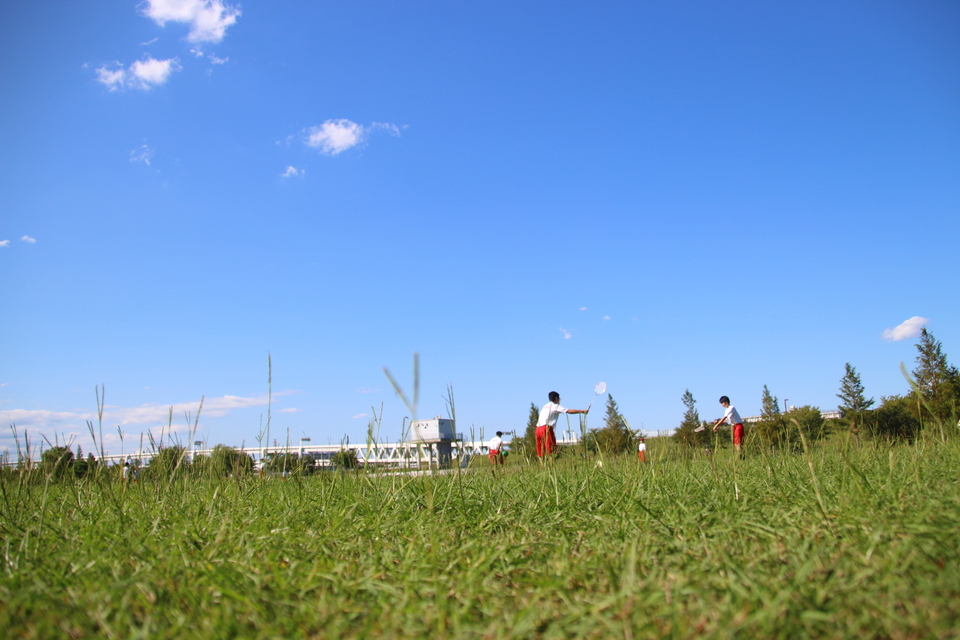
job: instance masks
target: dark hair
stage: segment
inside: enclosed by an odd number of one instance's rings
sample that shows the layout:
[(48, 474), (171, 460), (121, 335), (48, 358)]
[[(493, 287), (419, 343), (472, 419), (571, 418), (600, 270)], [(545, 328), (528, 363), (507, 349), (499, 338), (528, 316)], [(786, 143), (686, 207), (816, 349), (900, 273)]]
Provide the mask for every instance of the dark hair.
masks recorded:
[(503, 432), (499, 431), (498, 432), (497, 430), (496, 435), (499, 437), (503, 435)]
[(719, 401), (721, 404), (725, 403), (729, 404), (730, 402), (729, 398), (728, 397), (724, 395), (723, 397), (722, 395)]
[(554, 403), (559, 402), (560, 398), (560, 397), (559, 393), (555, 391), (551, 391), (548, 395), (549, 400)]

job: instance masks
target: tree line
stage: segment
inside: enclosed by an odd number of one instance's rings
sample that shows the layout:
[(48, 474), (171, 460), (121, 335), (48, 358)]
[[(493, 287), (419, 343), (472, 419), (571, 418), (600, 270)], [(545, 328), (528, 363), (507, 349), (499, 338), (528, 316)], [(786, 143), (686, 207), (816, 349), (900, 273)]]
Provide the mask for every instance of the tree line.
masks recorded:
[[(782, 414), (778, 400), (764, 384), (761, 399), (761, 413), (759, 421), (745, 425), (747, 445), (768, 447), (772, 450), (797, 450), (804, 440), (816, 442), (835, 432), (845, 432), (859, 445), (863, 439), (914, 442), (924, 430), (932, 430), (937, 438), (945, 442), (948, 436), (960, 434), (960, 374), (955, 366), (950, 364), (940, 342), (924, 328), (919, 335), (914, 369), (910, 372), (901, 367), (911, 390), (904, 394), (882, 397), (878, 406), (873, 396), (869, 398), (856, 367), (847, 362), (837, 395), (840, 418), (824, 419), (819, 407), (806, 405)], [(692, 393), (687, 390), (681, 399), (686, 409), (680, 425), (672, 437), (677, 442), (688, 447), (708, 447), (716, 440), (712, 430), (694, 431), (701, 426), (708, 426), (700, 419)], [(720, 437), (729, 441), (729, 432)]]
[[(148, 479), (187, 473), (223, 477), (233, 477), (254, 474), (255, 460), (251, 455), (237, 448), (219, 444), (214, 447), (209, 455), (190, 456), (187, 448), (182, 445), (176, 444), (160, 448), (143, 467), (135, 458), (129, 461), (133, 477)], [(118, 475), (123, 465), (108, 466), (102, 463), (91, 452), (84, 459), (82, 449), (78, 444), (76, 455), (69, 446), (54, 446), (44, 450), (38, 466), (43, 475), (57, 481), (73, 477), (77, 478), (94, 477), (104, 473)], [(271, 452), (264, 456), (262, 468), (265, 473), (308, 475), (318, 471), (319, 467), (311, 456), (282, 452)], [(336, 468), (356, 468), (359, 464), (356, 451), (344, 449), (335, 453), (331, 459), (332, 466)], [(12, 474), (16, 470), (6, 470)]]
[[(859, 446), (863, 439), (912, 442), (926, 429), (932, 430), (937, 438), (943, 441), (960, 433), (960, 373), (948, 360), (941, 343), (924, 327), (919, 336), (914, 370), (903, 372), (910, 388), (908, 393), (880, 398), (879, 404), (867, 394), (858, 372), (851, 363), (846, 363), (837, 394), (839, 418), (824, 418), (819, 407), (807, 405), (781, 412), (779, 399), (764, 385), (761, 395), (761, 413), (758, 421), (746, 424), (746, 446), (754, 449), (762, 447), (774, 451), (797, 451), (804, 445), (822, 441), (833, 433), (847, 433)], [(582, 450), (621, 453), (635, 451), (641, 433), (631, 429), (612, 395), (608, 394), (603, 427), (583, 431), (584, 421), (580, 423), (582, 442), (578, 445)], [(680, 398), (685, 410), (682, 419), (671, 438), (674, 442), (690, 449), (707, 449), (728, 444), (732, 438), (728, 428), (713, 433), (712, 424), (701, 419), (693, 396), (688, 388)], [(535, 432), (540, 410), (531, 402), (524, 437), (514, 440), (513, 450), (530, 457), (535, 450)]]

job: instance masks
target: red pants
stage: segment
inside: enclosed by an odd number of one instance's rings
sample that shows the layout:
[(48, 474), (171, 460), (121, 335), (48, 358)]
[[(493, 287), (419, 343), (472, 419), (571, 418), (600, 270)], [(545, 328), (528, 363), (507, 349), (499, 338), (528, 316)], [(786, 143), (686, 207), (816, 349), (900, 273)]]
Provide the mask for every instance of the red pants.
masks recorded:
[(556, 441), (554, 428), (546, 425), (536, 427), (535, 437), (536, 435), (536, 452), (538, 457), (543, 457), (544, 454), (551, 455), (555, 452), (556, 446)]
[(498, 450), (490, 450), (488, 455), (491, 463), (495, 465), (504, 463), (503, 454)]
[(733, 443), (736, 445), (742, 445), (744, 437), (744, 428), (742, 423), (738, 423), (733, 426)]
[(638, 451), (638, 458), (640, 462), (646, 462), (646, 460), (645, 451)]

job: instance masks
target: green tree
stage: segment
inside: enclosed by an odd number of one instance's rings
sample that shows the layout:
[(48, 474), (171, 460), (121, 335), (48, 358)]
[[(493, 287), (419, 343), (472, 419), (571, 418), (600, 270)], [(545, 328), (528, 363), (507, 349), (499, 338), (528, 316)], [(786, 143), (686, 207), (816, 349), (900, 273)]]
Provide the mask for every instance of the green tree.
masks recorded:
[(539, 418), (539, 411), (534, 403), (531, 402), (528, 414), (528, 420), (522, 441), (520, 443), (523, 449), (521, 453), (528, 457), (534, 456), (536, 451), (536, 429)]
[(870, 413), (869, 418), (865, 420), (865, 425), (872, 438), (893, 441), (902, 441), (913, 442), (919, 433), (921, 425), (918, 415), (916, 398), (912, 394), (905, 396), (882, 397), (880, 406)]
[(756, 433), (761, 445), (773, 449), (789, 449), (793, 443), (798, 443), (799, 439), (794, 432), (791, 436), (791, 430), (785, 428), (785, 422), (779, 408), (779, 402), (776, 396), (772, 396), (766, 384), (764, 386), (761, 401), (761, 413), (760, 420), (752, 426), (751, 431)]
[(799, 428), (807, 442), (809, 446), (824, 438), (825, 434), (825, 421), (819, 408), (807, 405), (801, 407), (792, 409), (784, 415), (787, 425), (788, 430), (792, 432), (794, 436), (791, 440), (795, 445), (796, 433), (796, 429)]
[(840, 393), (836, 395), (841, 401), (837, 409), (844, 413), (858, 413), (866, 410), (874, 405), (874, 398), (865, 398), (865, 390), (863, 386), (859, 375), (855, 368), (849, 363), (845, 363), (845, 373), (841, 381)]
[(915, 384), (914, 392), (919, 394), (922, 398), (920, 419), (931, 419), (940, 426), (941, 438), (945, 441), (946, 435), (944, 424), (956, 422), (958, 400), (960, 400), (960, 374), (955, 366), (950, 365), (940, 343), (923, 327), (917, 346), (918, 354), (916, 358), (917, 367), (912, 371)]
[(620, 411), (612, 395), (608, 393), (607, 397), (605, 422), (603, 427), (597, 430), (592, 430), (597, 444), (601, 451), (612, 454), (630, 452), (636, 445), (636, 436), (630, 428)]
[(254, 464), (252, 458), (247, 454), (235, 448), (219, 444), (212, 449), (209, 459), (204, 461), (204, 466), (208, 465), (212, 473), (219, 476), (237, 476), (252, 473)]
[(359, 462), (357, 452), (351, 449), (341, 449), (334, 454), (331, 459), (331, 463), (337, 468), (352, 469), (359, 467)]
[(185, 458), (186, 454), (186, 448), (181, 445), (173, 445), (161, 448), (150, 460), (147, 467), (151, 476), (158, 477), (168, 477), (172, 475), (186, 470), (190, 466)]
[(84, 459), (81, 446), (78, 444), (76, 455), (74, 459), (73, 468), (74, 474), (77, 478), (81, 478), (87, 475), (88, 471), (88, 464), (86, 459)]
[(56, 446), (44, 451), (41, 455), (41, 466), (44, 472), (54, 479), (58, 480), (65, 477), (73, 471), (74, 455), (71, 449), (65, 446)]
[(691, 448), (703, 448), (709, 445), (712, 433), (706, 429), (699, 432), (694, 431), (704, 425), (696, 408), (696, 402), (691, 392), (687, 388), (681, 398), (685, 408), (682, 421), (672, 437), (673, 441)]
[(845, 363), (845, 374), (841, 380), (840, 393), (836, 394), (840, 401), (838, 408), (843, 414), (843, 420), (849, 430), (855, 437), (859, 447), (860, 441), (860, 436), (866, 411), (874, 404), (874, 398), (865, 398), (865, 391), (859, 375), (855, 368), (849, 363)]
[(311, 472), (313, 462), (312, 458), (302, 457), (295, 453), (270, 452), (264, 457), (264, 468), (269, 471), (276, 473), (293, 474), (301, 474)]

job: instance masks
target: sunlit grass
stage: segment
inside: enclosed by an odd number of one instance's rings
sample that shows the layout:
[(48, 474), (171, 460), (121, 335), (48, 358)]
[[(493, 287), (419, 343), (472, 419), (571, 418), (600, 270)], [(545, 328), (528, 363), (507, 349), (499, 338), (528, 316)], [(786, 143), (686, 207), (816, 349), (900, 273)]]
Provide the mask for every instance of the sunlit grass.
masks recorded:
[(954, 637), (960, 622), (960, 568), (957, 537), (960, 526), (960, 451), (955, 443), (856, 449), (828, 446), (805, 455), (764, 455), (736, 461), (728, 450), (687, 460), (656, 440), (650, 446), (651, 464), (640, 465), (635, 458), (606, 458), (602, 467), (573, 454), (544, 469), (511, 456), (504, 473), (495, 475), (478, 459), (468, 473), (422, 476), (325, 473), (306, 477), (182, 477), (124, 485), (106, 478), (59, 483), (8, 476), (0, 485), (3, 573), (0, 582), (0, 629), (5, 637), (492, 637)]

